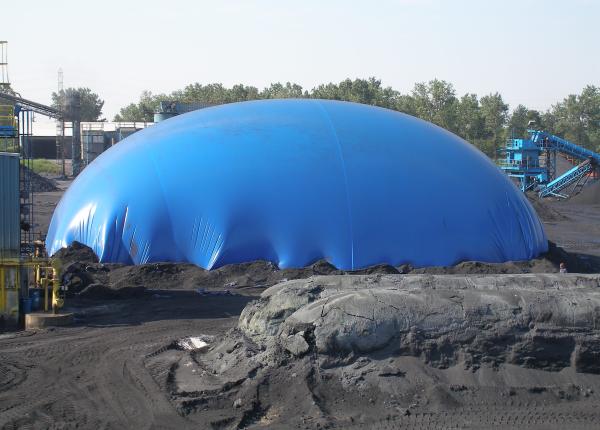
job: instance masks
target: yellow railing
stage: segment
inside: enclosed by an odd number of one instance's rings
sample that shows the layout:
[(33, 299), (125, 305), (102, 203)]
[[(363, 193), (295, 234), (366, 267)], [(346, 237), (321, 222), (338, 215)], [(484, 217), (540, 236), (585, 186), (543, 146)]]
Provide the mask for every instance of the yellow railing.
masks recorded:
[(17, 125), (17, 121), (14, 112), (14, 107), (10, 105), (0, 105), (0, 127), (13, 127), (16, 131)]
[(56, 312), (64, 306), (64, 295), (60, 288), (61, 270), (59, 260), (50, 261), (46, 259), (41, 259), (35, 258), (28, 261), (24, 261), (16, 259), (12, 260), (5, 259), (0, 261), (0, 315), (14, 315), (18, 310), (18, 298), (12, 304), (8, 299), (8, 291), (14, 291), (18, 293), (14, 296), (19, 298), (21, 272), (23, 269), (29, 272), (30, 278), (32, 281), (30, 287), (42, 289), (44, 293), (43, 300), (43, 310), (48, 311), (52, 310)]

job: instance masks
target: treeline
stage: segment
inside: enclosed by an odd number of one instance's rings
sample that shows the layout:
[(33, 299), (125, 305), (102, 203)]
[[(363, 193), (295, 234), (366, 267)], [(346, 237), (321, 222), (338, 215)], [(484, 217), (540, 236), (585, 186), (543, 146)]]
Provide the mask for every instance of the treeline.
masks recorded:
[(153, 94), (147, 91), (142, 94), (138, 103), (133, 103), (121, 109), (114, 121), (152, 121), (154, 112), (161, 100), (172, 100), (184, 102), (201, 102), (219, 104), (250, 100), (278, 98), (317, 98), (350, 101), (383, 107), (406, 113), (427, 120), (455, 133), (472, 143), (493, 158), (508, 137), (525, 137), (528, 121), (535, 121), (537, 127), (569, 139), (600, 153), (600, 88), (588, 85), (577, 95), (571, 95), (554, 105), (547, 112), (541, 112), (519, 105), (511, 111), (499, 92), (479, 97), (475, 94), (468, 93), (459, 97), (451, 83), (438, 79), (425, 83), (417, 83), (409, 94), (403, 94), (393, 88), (382, 86), (381, 81), (375, 78), (364, 79), (346, 80), (339, 83), (322, 84), (309, 91), (294, 83), (275, 83), (261, 90), (255, 87), (239, 84), (228, 88), (219, 83), (204, 85), (196, 83), (168, 94)]

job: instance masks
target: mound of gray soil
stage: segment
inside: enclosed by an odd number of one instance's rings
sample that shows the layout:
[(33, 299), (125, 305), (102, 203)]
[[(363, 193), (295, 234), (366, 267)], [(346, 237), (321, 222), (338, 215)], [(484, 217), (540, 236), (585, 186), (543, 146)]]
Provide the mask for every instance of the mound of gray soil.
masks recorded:
[(569, 199), (570, 202), (578, 204), (593, 205), (600, 205), (600, 180), (598, 180), (593, 183), (583, 188), (581, 192)]
[(152, 374), (159, 385), (168, 389), (179, 412), (203, 428), (448, 428), (489, 428), (503, 421), (506, 428), (565, 428), (579, 414), (585, 427), (600, 418), (596, 402), (600, 386), (600, 331), (596, 323), (600, 317), (600, 276), (596, 275), (499, 275), (493, 276), (401, 275), (326, 276), (285, 282), (263, 291), (260, 299), (245, 306), (237, 327), (200, 350), (184, 351), (161, 348), (147, 360), (149, 369), (170, 369)]

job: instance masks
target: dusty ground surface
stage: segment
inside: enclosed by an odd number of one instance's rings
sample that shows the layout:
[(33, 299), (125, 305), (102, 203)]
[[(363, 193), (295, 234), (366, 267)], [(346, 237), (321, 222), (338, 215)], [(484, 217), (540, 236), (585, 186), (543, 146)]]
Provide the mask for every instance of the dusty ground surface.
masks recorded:
[[(561, 283), (544, 275), (507, 275), (530, 278), (519, 280), (483, 275), (470, 279), (454, 275), (450, 284), (442, 279), (449, 275), (369, 275), (365, 276), (330, 276), (291, 281), (264, 291), (261, 299), (245, 309), (238, 324), (238, 316), (252, 296), (200, 295), (192, 291), (155, 290), (134, 299), (102, 300), (71, 299), (70, 306), (78, 318), (75, 326), (42, 331), (10, 333), (0, 336), (0, 428), (174, 428), (358, 428), (496, 428), (579, 429), (596, 428), (600, 415), (600, 355), (597, 329), (600, 277), (592, 275), (570, 275), (571, 283)], [(208, 347), (187, 350), (185, 340), (193, 336), (208, 342)], [(359, 294), (359, 302), (348, 295)], [(372, 314), (360, 314), (368, 307)]]
[(581, 204), (574, 202), (556, 202), (552, 205), (567, 219), (559, 221), (549, 221), (544, 223), (547, 234), (558, 245), (570, 251), (597, 256), (600, 256), (600, 203), (594, 204)]
[(171, 405), (169, 392), (161, 390), (152, 376), (153, 369), (146, 361), (157, 351), (167, 348), (179, 338), (201, 334), (218, 335), (235, 325), (240, 312), (250, 298), (242, 296), (230, 297), (206, 297), (188, 292), (154, 293), (141, 298), (108, 302), (89, 302), (70, 300), (70, 306), (77, 314), (77, 323), (71, 327), (47, 331), (8, 333), (0, 336), (0, 429), (49, 428), (120, 429), (164, 428), (175, 429), (196, 428)]
[[(381, 301), (400, 309), (405, 300), (380, 283), (389, 278), (417, 280), (420, 289), (434, 285), (437, 274), (482, 274), (484, 279), (497, 283), (492, 273), (555, 272), (558, 261), (566, 260), (571, 271), (600, 271), (595, 268), (600, 256), (600, 202), (591, 194), (569, 203), (546, 201), (536, 204), (550, 239), (570, 253), (554, 247), (550, 254), (532, 262), (507, 263), (495, 266), (471, 261), (450, 268), (413, 269), (410, 267), (377, 266), (361, 272), (369, 277), (352, 276), (352, 283), (378, 291), (369, 316), (349, 311), (347, 294), (323, 285), (306, 288), (308, 281), (301, 279), (314, 275), (338, 275), (341, 273), (323, 261), (304, 269), (286, 272), (264, 262), (232, 266), (211, 273), (190, 265), (154, 264), (135, 268), (100, 264), (84, 249), (64, 255), (68, 267), (65, 280), (71, 288), (68, 304), (78, 317), (74, 327), (0, 335), (0, 428), (596, 428), (600, 418), (596, 284), (562, 286), (564, 292), (556, 290), (558, 284), (534, 287), (555, 289), (534, 294), (523, 285), (512, 285), (515, 302), (489, 288), (485, 291), (462, 291), (454, 282), (444, 293), (414, 294), (419, 303), (432, 303), (442, 297), (444, 314), (457, 316), (446, 331), (425, 319), (406, 331), (401, 319), (385, 319)], [(310, 316), (314, 309), (301, 300), (329, 305), (333, 316), (342, 308), (350, 331), (322, 331), (320, 339), (340, 339), (355, 328), (364, 327), (366, 340), (373, 325), (392, 327), (391, 344), (401, 345), (403, 338), (410, 348), (334, 348), (327, 342), (318, 343), (319, 334), (309, 327), (317, 320), (288, 320), (294, 312)], [(45, 233), (52, 211), (64, 191), (35, 193), (36, 219), (38, 231)], [(282, 294), (288, 304), (277, 312), (261, 312), (269, 308), (273, 291), (264, 289), (283, 280), (301, 290), (291, 296)], [(265, 296), (245, 310), (243, 321), (269, 314), (276, 331), (261, 334), (244, 322), (238, 327), (238, 317), (250, 299)], [(532, 313), (541, 302), (557, 294), (566, 299), (549, 312)], [(211, 347), (186, 350), (181, 338), (195, 337), (207, 341)], [(57, 183), (64, 190), (70, 182)], [(304, 298), (296, 303), (290, 297)]]

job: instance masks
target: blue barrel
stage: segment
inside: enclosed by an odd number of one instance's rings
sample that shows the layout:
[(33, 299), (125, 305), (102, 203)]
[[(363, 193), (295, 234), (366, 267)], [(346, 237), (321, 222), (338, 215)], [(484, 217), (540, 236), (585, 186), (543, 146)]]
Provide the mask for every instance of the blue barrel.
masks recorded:
[(33, 311), (37, 311), (41, 309), (41, 290), (37, 289), (31, 289), (30, 292), (31, 308)]
[(23, 314), (31, 313), (32, 309), (31, 308), (31, 299), (29, 298), (23, 298), (20, 301), (20, 305), (22, 315)]

